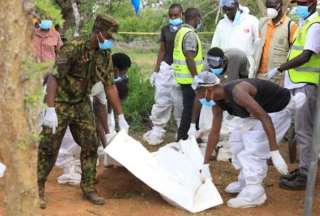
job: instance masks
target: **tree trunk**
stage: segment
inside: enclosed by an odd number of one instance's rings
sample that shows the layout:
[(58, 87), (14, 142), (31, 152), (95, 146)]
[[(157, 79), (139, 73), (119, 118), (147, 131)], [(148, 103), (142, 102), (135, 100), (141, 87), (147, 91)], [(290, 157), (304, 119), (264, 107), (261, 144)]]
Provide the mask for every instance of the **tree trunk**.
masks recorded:
[(72, 0), (55, 0), (56, 3), (60, 6), (64, 21), (63, 30), (62, 29), (63, 34), (65, 34), (67, 30), (74, 26), (75, 24), (75, 18), (73, 14)]
[(0, 120), (1, 124), (0, 131), (0, 137), (1, 141), (0, 150), (0, 154), (7, 167), (5, 178), (5, 201), (6, 211), (8, 216), (38, 216), (38, 200), (36, 178), (36, 165), (37, 155), (36, 157), (37, 132), (35, 126), (36, 119), (34, 114), (39, 110), (40, 103), (36, 102), (38, 97), (35, 95), (40, 89), (41, 82), (38, 75), (32, 73), (31, 66), (34, 65), (30, 56), (31, 44), (31, 31), (32, 29), (31, 20), (26, 10), (26, 5), (30, 6), (30, 2), (19, 0), (0, 0), (0, 96)]
[(259, 10), (261, 15), (265, 16), (266, 14), (266, 8), (264, 3), (265, 1), (260, 0), (256, 0)]

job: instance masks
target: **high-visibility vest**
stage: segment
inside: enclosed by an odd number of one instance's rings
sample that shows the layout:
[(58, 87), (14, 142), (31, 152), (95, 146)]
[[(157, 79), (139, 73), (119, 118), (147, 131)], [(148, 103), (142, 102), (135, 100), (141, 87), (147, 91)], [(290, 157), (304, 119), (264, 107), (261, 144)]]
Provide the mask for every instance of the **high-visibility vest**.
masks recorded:
[[(303, 65), (292, 69), (289, 69), (289, 74), (290, 80), (294, 83), (304, 83), (319, 84), (320, 82), (320, 54), (313, 54), (309, 61)], [(303, 26), (299, 28), (296, 39), (295, 39), (294, 43), (291, 48), (288, 59), (290, 60), (298, 56), (302, 53), (304, 49), (304, 45), (306, 41), (308, 31), (310, 27), (311, 26), (316, 23), (320, 23), (320, 16), (317, 16), (317, 17), (305, 20), (305, 22)]]
[[(194, 31), (193, 29), (186, 27), (182, 27), (177, 33), (175, 37), (175, 45), (173, 53), (173, 69), (175, 78), (177, 83), (180, 84), (192, 84), (193, 78), (189, 70), (187, 65), (186, 58), (183, 52), (183, 43), (185, 35), (189, 32)], [(199, 37), (196, 33), (197, 36), (198, 48), (197, 54), (194, 59), (196, 65), (197, 73), (200, 73), (203, 67), (203, 60), (202, 45)]]

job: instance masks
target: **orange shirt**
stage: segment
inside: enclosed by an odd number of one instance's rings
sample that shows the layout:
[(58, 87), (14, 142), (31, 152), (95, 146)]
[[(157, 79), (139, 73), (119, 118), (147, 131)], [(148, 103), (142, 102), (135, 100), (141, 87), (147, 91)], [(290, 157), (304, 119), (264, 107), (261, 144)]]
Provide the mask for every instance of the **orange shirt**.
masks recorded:
[[(258, 72), (259, 73), (264, 73), (268, 72), (269, 58), (269, 51), (273, 34), (278, 26), (284, 22), (284, 21), (289, 18), (285, 15), (284, 15), (279, 22), (275, 24), (270, 20), (267, 25), (266, 39), (265, 42), (261, 59), (260, 66)], [(290, 42), (292, 43), (294, 40), (294, 35), (298, 27), (297, 23), (291, 22), (290, 29)]]

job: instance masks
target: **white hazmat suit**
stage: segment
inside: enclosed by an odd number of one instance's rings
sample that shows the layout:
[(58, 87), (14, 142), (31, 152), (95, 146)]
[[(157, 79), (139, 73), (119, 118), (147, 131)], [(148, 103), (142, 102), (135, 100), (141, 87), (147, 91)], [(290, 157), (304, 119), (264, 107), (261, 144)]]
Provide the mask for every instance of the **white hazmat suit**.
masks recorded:
[(152, 108), (150, 119), (153, 123), (153, 127), (151, 130), (144, 134), (143, 138), (151, 145), (155, 145), (159, 144), (163, 142), (163, 138), (165, 134), (165, 128), (171, 117), (172, 111), (178, 128), (179, 126), (183, 107), (182, 100), (182, 94), (180, 86), (176, 82), (174, 77), (173, 72), (172, 66), (163, 61), (160, 66), (160, 71), (156, 74), (154, 78), (155, 88), (155, 103)]

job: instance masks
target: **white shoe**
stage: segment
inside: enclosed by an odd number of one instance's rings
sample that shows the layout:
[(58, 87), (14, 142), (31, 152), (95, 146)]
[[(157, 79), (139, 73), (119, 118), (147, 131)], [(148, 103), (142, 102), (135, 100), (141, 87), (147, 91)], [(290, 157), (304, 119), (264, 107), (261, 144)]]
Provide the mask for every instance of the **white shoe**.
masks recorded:
[(232, 157), (231, 150), (223, 147), (222, 145), (222, 149), (221, 147), (218, 152), (217, 159), (219, 161), (230, 161)]
[(259, 184), (255, 185), (248, 185), (243, 188), (236, 198), (235, 198), (228, 200), (227, 204), (229, 207), (236, 208), (249, 208), (258, 206), (263, 204), (266, 200), (267, 199), (264, 188)]
[(163, 139), (164, 133), (165, 135), (165, 130), (159, 127), (153, 127), (153, 129), (147, 132), (143, 135), (143, 139), (150, 145), (157, 145), (161, 144), (164, 140)]
[(225, 192), (232, 194), (237, 194), (241, 192), (241, 191), (244, 187), (245, 186), (238, 181), (235, 182), (233, 182), (228, 185), (225, 189)]

